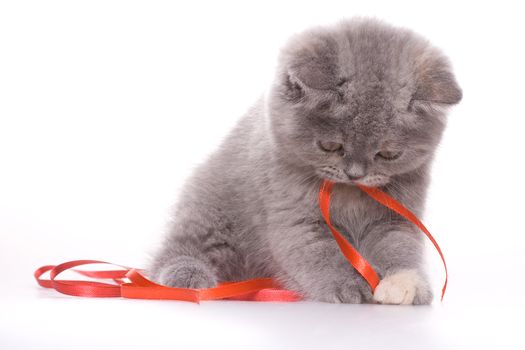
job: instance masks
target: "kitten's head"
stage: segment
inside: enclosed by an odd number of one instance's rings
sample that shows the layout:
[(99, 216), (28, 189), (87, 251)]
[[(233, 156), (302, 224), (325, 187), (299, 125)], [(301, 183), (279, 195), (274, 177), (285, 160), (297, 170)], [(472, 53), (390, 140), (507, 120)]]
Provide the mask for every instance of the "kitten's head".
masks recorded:
[(268, 100), (268, 107), (273, 135), (282, 156), (289, 161), (310, 169), (321, 177), (338, 182), (355, 183), (371, 186), (380, 186), (389, 182), (392, 177), (414, 171), (430, 160), (445, 128), (445, 107), (458, 103), (462, 95), (446, 58), (425, 40), (408, 30), (395, 28), (374, 20), (356, 19), (326, 28), (318, 28), (297, 35), (282, 49), (276, 78)]

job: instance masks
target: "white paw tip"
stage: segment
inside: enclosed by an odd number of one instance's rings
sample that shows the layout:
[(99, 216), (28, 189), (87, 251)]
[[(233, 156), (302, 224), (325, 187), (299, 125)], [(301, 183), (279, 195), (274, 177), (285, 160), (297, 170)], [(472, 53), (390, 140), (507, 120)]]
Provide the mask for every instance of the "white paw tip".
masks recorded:
[(416, 270), (401, 270), (382, 279), (376, 288), (373, 297), (375, 301), (384, 304), (412, 304), (416, 295), (417, 287), (423, 282)]

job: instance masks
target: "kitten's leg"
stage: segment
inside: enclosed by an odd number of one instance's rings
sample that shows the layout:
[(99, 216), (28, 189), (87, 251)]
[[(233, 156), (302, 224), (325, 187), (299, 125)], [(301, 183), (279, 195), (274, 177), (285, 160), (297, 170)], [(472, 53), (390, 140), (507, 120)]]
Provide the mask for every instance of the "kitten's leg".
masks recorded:
[(218, 283), (215, 275), (210, 268), (202, 261), (194, 257), (182, 255), (172, 259), (165, 265), (159, 268), (157, 272), (153, 274), (152, 278), (162, 285), (184, 288), (194, 288), (196, 289), (213, 287)]
[(311, 224), (303, 223), (291, 225), (285, 230), (282, 226), (271, 230), (271, 243), (274, 257), (284, 272), (280, 279), (286, 288), (296, 290), (309, 300), (337, 303), (359, 303), (372, 301), (372, 294), (369, 286), (350, 264), (341, 253), (334, 239), (328, 233), (328, 228), (317, 220), (312, 220)]
[[(194, 235), (188, 233), (192, 231), (187, 231), (182, 235), (169, 236), (162, 249), (156, 256), (153, 263), (147, 271), (149, 277), (160, 284), (172, 287), (189, 288), (209, 288), (217, 285), (217, 277), (211, 265), (199, 244), (198, 240), (194, 239)], [(182, 226), (188, 227), (192, 225), (188, 223)]]
[(201, 206), (206, 211), (198, 210), (189, 205), (187, 210), (180, 210), (177, 214), (177, 223), (173, 228), (171, 233), (165, 241), (161, 250), (155, 257), (153, 263), (148, 270), (148, 276), (159, 283), (167, 286), (187, 288), (209, 288), (217, 285), (219, 280), (227, 280), (233, 272), (233, 264), (238, 263), (239, 255), (232, 244), (231, 227), (220, 211), (209, 207)]
[(367, 233), (360, 247), (361, 252), (369, 257), (369, 260), (383, 277), (374, 293), (374, 301), (386, 304), (429, 304), (432, 300), (432, 293), (426, 277), (422, 270), (422, 255), (424, 247), (421, 234), (410, 227), (385, 228), (378, 226)]

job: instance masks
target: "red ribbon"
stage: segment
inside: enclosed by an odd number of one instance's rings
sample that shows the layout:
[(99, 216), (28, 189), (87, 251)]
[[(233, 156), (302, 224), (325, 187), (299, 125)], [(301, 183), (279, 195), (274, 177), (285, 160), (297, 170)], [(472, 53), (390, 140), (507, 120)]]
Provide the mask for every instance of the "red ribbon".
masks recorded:
[(445, 278), (442, 289), (441, 300), (443, 300), (446, 290), (448, 282), (448, 271), (445, 259), (441, 249), (436, 241), (429, 231), (419, 219), (409, 210), (386, 193), (378, 189), (364, 186), (357, 186), (363, 191), (376, 201), (402, 216), (414, 224), (424, 233), (434, 246), (439, 254), (443, 264), (445, 272)]
[[(261, 278), (231, 283), (224, 283), (214, 288), (204, 289), (176, 288), (163, 286), (150, 281), (136, 269), (113, 264), (122, 268), (121, 270), (112, 270), (90, 271), (73, 269), (74, 267), (91, 264), (111, 264), (103, 261), (93, 260), (78, 260), (68, 262), (55, 266), (50, 265), (41, 267), (35, 271), (34, 275), (39, 285), (46, 288), (52, 288), (59, 292), (73, 296), (96, 297), (122, 297), (136, 299), (163, 299), (198, 302), (205, 300), (227, 299), (257, 301), (283, 301), (290, 302), (302, 299), (296, 292), (278, 289), (278, 284), (271, 278)], [(93, 278), (114, 280), (116, 284), (105, 283), (92, 281), (66, 280), (55, 279), (59, 274), (68, 270)], [(50, 270), (50, 279), (42, 279), (41, 276)]]
[(330, 208), (331, 196), (334, 184), (332, 182), (325, 180), (321, 186), (319, 194), (319, 203), (322, 214), (330, 230), (340, 249), (343, 254), (351, 264), (362, 276), (368, 283), (373, 291), (374, 291), (380, 280), (379, 276), (366, 259), (363, 258), (359, 253), (344, 237), (341, 233), (339, 233), (331, 223), (329, 210)]
[[(46, 288), (51, 288), (61, 293), (74, 296), (95, 297), (121, 297), (137, 299), (163, 299), (198, 302), (205, 300), (217, 300), (222, 299), (256, 301), (274, 301), (289, 302), (301, 300), (301, 296), (293, 291), (281, 289), (276, 281), (270, 278), (260, 278), (237, 282), (223, 283), (214, 288), (202, 289), (176, 288), (159, 285), (149, 280), (136, 269), (113, 264), (115, 266), (121, 266), (121, 270), (103, 270), (93, 271), (73, 269), (74, 267), (91, 264), (110, 264), (106, 262), (94, 260), (76, 260), (54, 266), (50, 265), (41, 267), (35, 271), (34, 276), (39, 285)], [(363, 277), (368, 283), (373, 291), (379, 282), (379, 277), (372, 267), (346, 239), (331, 224), (329, 211), (333, 186), (332, 182), (324, 180), (319, 193), (319, 204), (322, 215), (325, 220), (341, 251), (350, 263)], [(443, 299), (447, 285), (448, 273), (444, 257), (437, 243), (430, 233), (414, 214), (387, 194), (376, 188), (357, 186), (376, 201), (392, 210), (418, 226), (432, 242), (440, 255), (444, 265), (446, 276), (441, 298)], [(66, 270), (71, 270), (87, 277), (101, 279), (112, 279), (114, 283), (79, 280), (59, 280), (55, 278)], [(41, 275), (49, 271), (50, 279), (42, 279)]]

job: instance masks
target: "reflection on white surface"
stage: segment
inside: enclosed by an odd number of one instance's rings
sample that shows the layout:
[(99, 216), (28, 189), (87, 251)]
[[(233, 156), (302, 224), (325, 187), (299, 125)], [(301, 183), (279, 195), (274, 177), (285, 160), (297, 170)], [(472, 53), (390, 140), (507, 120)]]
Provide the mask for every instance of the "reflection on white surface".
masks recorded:
[(249, 349), (484, 349), (519, 348), (525, 346), (520, 333), (522, 327), (514, 317), (525, 312), (524, 304), (511, 305), (437, 304), (430, 306), (341, 305), (305, 302), (293, 303), (265, 303), (224, 301), (204, 302), (199, 305), (185, 302), (87, 298), (76, 298), (28, 285), (23, 288), (2, 292), (0, 304), (0, 348), (5, 350), (18, 349), (145, 349), (208, 349), (212, 348)]

